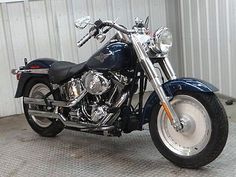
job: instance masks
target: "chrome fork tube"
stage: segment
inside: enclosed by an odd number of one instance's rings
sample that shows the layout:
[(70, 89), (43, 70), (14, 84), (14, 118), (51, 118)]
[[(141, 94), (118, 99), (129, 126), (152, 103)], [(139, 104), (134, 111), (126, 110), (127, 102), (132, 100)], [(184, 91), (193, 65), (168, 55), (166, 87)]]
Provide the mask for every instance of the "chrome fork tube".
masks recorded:
[(161, 101), (161, 104), (169, 119), (172, 125), (175, 129), (176, 131), (180, 131), (182, 128), (181, 122), (180, 121), (178, 117), (168, 99), (168, 98), (165, 93), (161, 83), (158, 75), (151, 61), (143, 48), (142, 44), (139, 41), (135, 34), (132, 34), (131, 37), (132, 42), (142, 68), (146, 74), (155, 91), (158, 95)]
[(169, 73), (171, 81), (172, 80), (177, 79), (176, 73), (175, 72), (169, 60), (169, 58), (165, 57), (164, 62), (164, 64), (166, 68), (168, 73)]

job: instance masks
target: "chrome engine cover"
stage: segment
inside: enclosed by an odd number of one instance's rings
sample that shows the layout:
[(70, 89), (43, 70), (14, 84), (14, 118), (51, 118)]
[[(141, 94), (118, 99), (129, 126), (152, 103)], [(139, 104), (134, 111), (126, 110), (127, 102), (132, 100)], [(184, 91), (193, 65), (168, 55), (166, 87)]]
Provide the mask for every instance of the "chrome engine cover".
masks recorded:
[(82, 80), (85, 88), (88, 92), (89, 93), (93, 95), (101, 95), (107, 91), (110, 87), (111, 83), (110, 80), (109, 80), (102, 75), (104, 74), (99, 72), (93, 71), (88, 71), (82, 76)]
[(70, 100), (74, 100), (76, 98), (80, 95), (82, 91), (82, 87), (81, 82), (79, 79), (74, 79), (72, 78), (69, 82), (65, 83), (62, 87), (62, 92), (65, 96), (68, 101)]
[(108, 115), (107, 111), (108, 107), (109, 106), (104, 105), (102, 106), (94, 106), (92, 110), (91, 119), (91, 121), (96, 122), (97, 122)]

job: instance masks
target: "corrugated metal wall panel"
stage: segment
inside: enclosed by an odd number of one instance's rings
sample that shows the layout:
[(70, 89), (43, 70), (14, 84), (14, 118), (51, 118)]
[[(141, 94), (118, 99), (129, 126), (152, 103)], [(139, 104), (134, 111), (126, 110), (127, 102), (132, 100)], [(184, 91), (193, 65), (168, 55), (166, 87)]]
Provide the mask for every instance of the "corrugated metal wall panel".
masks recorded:
[(90, 15), (94, 21), (96, 18), (107, 19), (114, 19), (119, 18), (118, 21), (126, 26), (130, 28), (134, 22), (134, 18), (138, 16), (143, 19), (150, 14), (151, 20), (151, 29), (154, 30), (158, 27), (166, 24), (166, 11), (165, 0), (41, 0), (33, 1), (25, 0), (24, 2), (4, 3), (0, 4), (0, 69), (1, 73), (0, 78), (0, 117), (13, 114), (21, 113), (22, 109), (21, 100), (13, 98), (16, 90), (17, 82), (14, 76), (10, 75), (10, 71), (12, 68), (16, 68), (23, 64), (23, 58), (27, 57), (29, 60), (40, 57), (50, 57), (57, 58), (60, 60), (68, 60), (74, 62), (81, 62), (86, 60), (101, 44), (99, 44), (94, 40), (92, 40), (81, 49), (76, 48), (76, 41), (82, 37), (88, 30), (77, 30), (74, 26), (74, 21), (79, 17), (86, 15)]
[(236, 59), (235, 61), (236, 53), (235, 49), (236, 41), (236, 36), (234, 35), (236, 28), (236, 0), (197, 0), (193, 1), (189, 0), (180, 0), (182, 29), (183, 43), (183, 55), (185, 75), (200, 78), (209, 81), (219, 87), (221, 93), (231, 96), (236, 97), (236, 71), (234, 68), (236, 65)]
[(171, 30), (173, 37), (173, 44), (169, 57), (170, 60), (174, 69), (179, 76), (183, 76), (184, 71), (183, 70), (184, 66), (183, 68), (182, 53), (182, 49), (180, 44), (182, 43), (181, 29), (180, 27), (181, 21), (181, 17), (179, 0), (167, 0), (166, 2), (165, 0), (166, 10), (166, 26)]

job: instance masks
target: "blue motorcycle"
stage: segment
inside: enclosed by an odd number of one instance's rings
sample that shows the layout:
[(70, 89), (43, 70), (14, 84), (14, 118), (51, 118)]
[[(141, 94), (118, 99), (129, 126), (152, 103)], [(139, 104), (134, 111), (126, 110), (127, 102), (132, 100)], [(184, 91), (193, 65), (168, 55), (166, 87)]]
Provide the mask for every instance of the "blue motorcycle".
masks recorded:
[[(143, 130), (143, 126), (148, 123), (151, 137), (156, 147), (163, 156), (178, 166), (186, 168), (198, 168), (211, 162), (219, 156), (225, 146), (228, 135), (228, 120), (223, 106), (214, 93), (219, 90), (208, 82), (192, 78), (177, 78), (175, 73), (167, 56), (172, 46), (172, 35), (166, 27), (158, 28), (152, 36), (148, 28), (149, 17), (145, 22), (137, 18), (132, 29), (128, 29), (112, 21), (106, 21), (98, 20), (92, 23), (89, 17), (84, 17), (77, 20), (75, 24), (77, 28), (83, 29), (87, 26), (90, 26), (89, 32), (76, 44), (81, 47), (93, 37), (102, 43), (106, 37), (106, 33), (112, 29), (116, 30), (116, 34), (100, 49), (85, 62), (79, 64), (47, 58), (41, 58), (29, 62), (25, 61), (25, 65), (12, 71), (19, 81), (15, 98), (23, 97), (24, 113), (29, 124), (35, 132), (44, 137), (54, 137), (65, 128), (85, 132), (102, 135), (117, 136), (137, 130)], [(143, 100), (144, 95), (148, 81), (154, 89), (145, 104)], [(132, 101), (135, 93), (138, 93), (138, 102), (135, 106)], [(162, 74), (161, 76), (156, 70), (157, 64)]]

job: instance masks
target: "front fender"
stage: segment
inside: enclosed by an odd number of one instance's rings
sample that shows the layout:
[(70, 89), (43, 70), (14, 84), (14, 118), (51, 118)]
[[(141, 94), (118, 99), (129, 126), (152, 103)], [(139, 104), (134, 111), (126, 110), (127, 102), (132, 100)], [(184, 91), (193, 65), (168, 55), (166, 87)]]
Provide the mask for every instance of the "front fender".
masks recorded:
[[(178, 78), (180, 79), (172, 80), (171, 80), (167, 82), (162, 85), (165, 92), (167, 96), (172, 97), (176, 92), (181, 91), (197, 92), (212, 93), (218, 91), (218, 90), (216, 87), (209, 83), (205, 81), (192, 78)], [(155, 91), (149, 96), (149, 97), (145, 104), (143, 111), (143, 119), (144, 124), (149, 122), (152, 112), (152, 111), (156, 104), (160, 104), (160, 100), (157, 95)]]
[(215, 92), (220, 90), (213, 85), (205, 81), (197, 79), (191, 78), (178, 78), (180, 79), (172, 80), (171, 80), (167, 82), (162, 85), (167, 95), (167, 96), (171, 96), (175, 94), (178, 91), (182, 91), (199, 92), (210, 93)]

